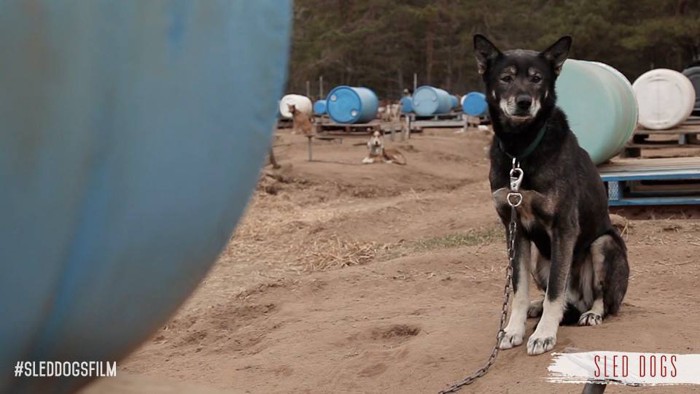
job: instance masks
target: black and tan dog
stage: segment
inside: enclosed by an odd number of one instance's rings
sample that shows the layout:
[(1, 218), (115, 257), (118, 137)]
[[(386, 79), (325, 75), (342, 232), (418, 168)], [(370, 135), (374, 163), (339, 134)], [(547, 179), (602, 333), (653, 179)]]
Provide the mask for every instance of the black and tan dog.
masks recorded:
[[(606, 315), (617, 313), (627, 290), (629, 269), (624, 241), (613, 227), (609, 218), (606, 191), (595, 166), (570, 129), (565, 114), (556, 106), (555, 83), (570, 49), (571, 37), (563, 37), (543, 52), (520, 50), (501, 52), (483, 35), (475, 35), (474, 44), (479, 71), (485, 84), (487, 100), (495, 134), (490, 153), (491, 163), (490, 182), (497, 211), (507, 230), (510, 219), (510, 207), (506, 201), (510, 183), (509, 173), (515, 162), (519, 164), (524, 174), (521, 185), (522, 202), (518, 209), (518, 229), (515, 236), (516, 254), (513, 266), (513, 280), (514, 298), (510, 318), (499, 346), (502, 350), (523, 344), (526, 318), (542, 316), (527, 344), (527, 354), (534, 355), (549, 351), (555, 346), (559, 324), (599, 325)], [(528, 298), (530, 273), (539, 288), (545, 292), (544, 300), (531, 302)]]

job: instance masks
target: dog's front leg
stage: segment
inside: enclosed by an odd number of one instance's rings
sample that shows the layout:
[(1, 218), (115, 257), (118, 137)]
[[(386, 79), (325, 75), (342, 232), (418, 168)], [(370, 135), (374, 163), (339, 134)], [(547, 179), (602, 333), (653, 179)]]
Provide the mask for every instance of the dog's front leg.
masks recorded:
[(572, 262), (574, 246), (577, 234), (573, 229), (554, 229), (552, 236), (552, 257), (546, 293), (543, 305), (543, 313), (535, 331), (528, 340), (527, 351), (529, 355), (537, 355), (552, 350), (556, 343), (557, 331), (566, 307), (566, 295), (568, 283), (568, 278)]
[(511, 314), (503, 336), (499, 344), (499, 349), (508, 349), (522, 344), (524, 336), (527, 316), (529, 305), (529, 272), (531, 249), (531, 244), (530, 240), (523, 236), (522, 232), (518, 232), (515, 239), (516, 251), (514, 260), (511, 263), (513, 270), (512, 283), (514, 295)]

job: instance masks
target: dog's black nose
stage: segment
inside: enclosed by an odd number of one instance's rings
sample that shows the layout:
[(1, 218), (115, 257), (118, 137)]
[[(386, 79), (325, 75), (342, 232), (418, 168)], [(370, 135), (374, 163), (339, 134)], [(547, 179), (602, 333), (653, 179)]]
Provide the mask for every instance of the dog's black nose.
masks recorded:
[(529, 110), (530, 107), (532, 103), (532, 98), (528, 95), (520, 95), (516, 97), (516, 104), (519, 109), (524, 110)]

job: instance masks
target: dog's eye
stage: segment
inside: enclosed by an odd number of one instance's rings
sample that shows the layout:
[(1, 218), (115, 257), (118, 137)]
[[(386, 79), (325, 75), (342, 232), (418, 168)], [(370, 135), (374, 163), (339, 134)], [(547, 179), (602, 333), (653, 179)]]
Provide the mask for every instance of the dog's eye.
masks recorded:
[(511, 83), (513, 81), (513, 77), (510, 75), (505, 75), (501, 77), (501, 81), (507, 83)]
[(538, 83), (542, 81), (542, 78), (538, 75), (534, 75), (529, 79), (534, 83)]

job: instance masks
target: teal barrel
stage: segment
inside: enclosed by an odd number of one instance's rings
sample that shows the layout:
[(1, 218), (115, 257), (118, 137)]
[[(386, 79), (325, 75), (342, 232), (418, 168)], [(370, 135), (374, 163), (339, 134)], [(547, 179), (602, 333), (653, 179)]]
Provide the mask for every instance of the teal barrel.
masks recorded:
[(412, 100), (411, 97), (402, 97), (400, 100), (401, 108), (401, 112), (404, 113), (409, 113), (413, 112)]
[(0, 393), (68, 393), (86, 383), (86, 379), (13, 378), (10, 371), (18, 360), (121, 360), (165, 323), (198, 285), (229, 240), (253, 190), (270, 145), (278, 98), (282, 93), (288, 57), (292, 10), (291, 1), (169, 0), (120, 0), (0, 2), (0, 49), (5, 55), (0, 63), (0, 251)]
[(317, 100), (313, 105), (313, 111), (315, 115), (323, 115), (327, 113), (327, 101), (325, 100)]
[(412, 97), (413, 108), (416, 115), (421, 116), (433, 116), (433, 115), (449, 113), (452, 107), (453, 102), (449, 93), (444, 90), (430, 86), (422, 86), (416, 89)]
[(485, 115), (488, 110), (488, 104), (487, 106), (486, 98), (484, 94), (479, 92), (471, 92), (464, 96), (463, 95), (462, 104), (462, 109), (465, 114), (475, 117), (479, 117)]
[(637, 103), (630, 82), (620, 72), (609, 66), (602, 63), (570, 59), (565, 62), (556, 84), (557, 104), (566, 113), (571, 128), (577, 137), (580, 145), (585, 149), (596, 164), (605, 162), (620, 152), (626, 143), (631, 138), (637, 123), (638, 113)]
[(376, 118), (378, 110), (378, 99), (375, 93), (370, 89), (363, 87), (351, 87), (342, 85), (336, 87), (330, 91), (326, 99), (327, 103), (326, 108), (330, 118), (335, 122), (344, 124), (365, 123), (370, 121)]

